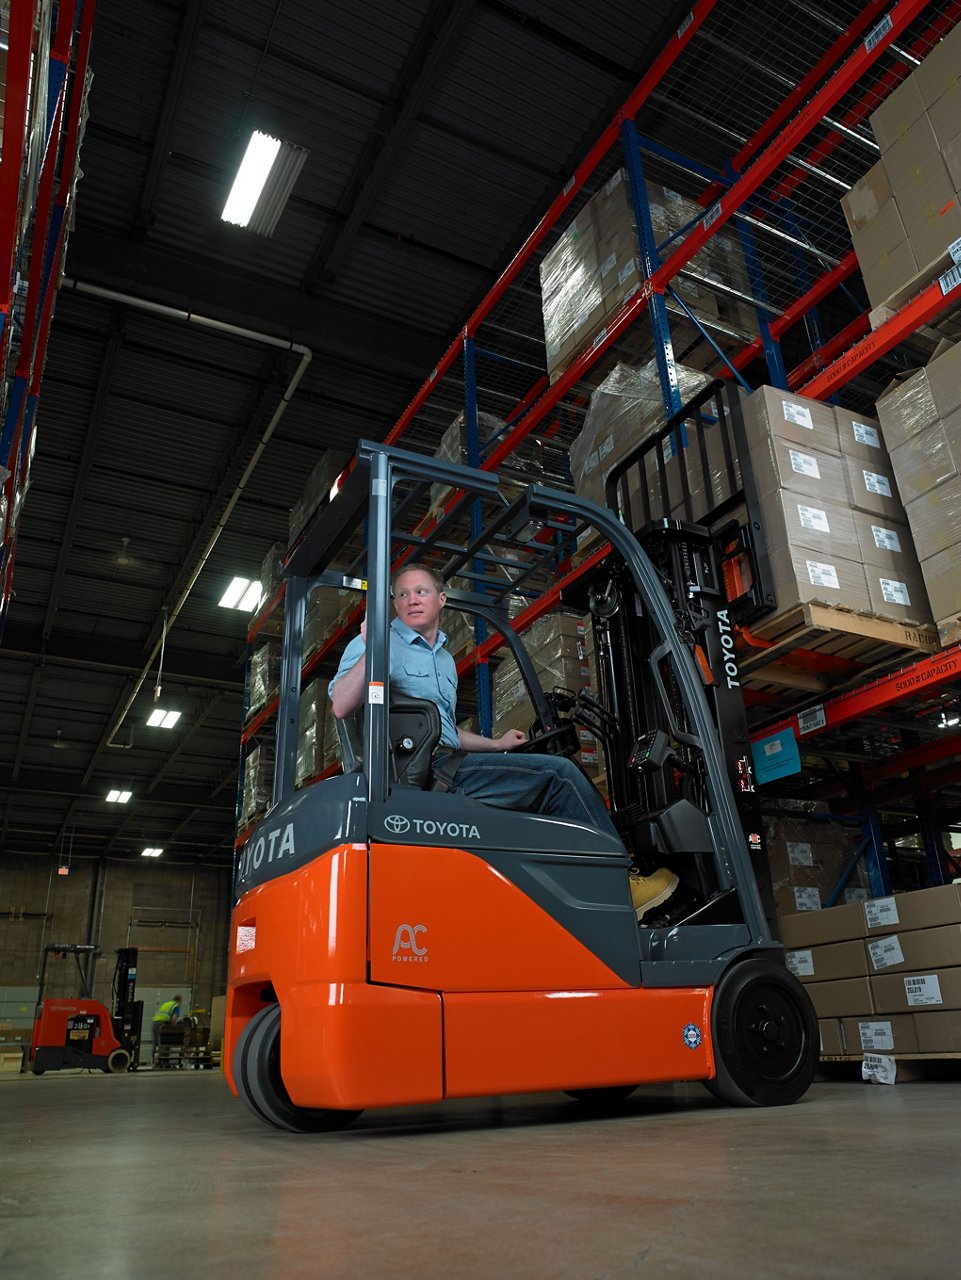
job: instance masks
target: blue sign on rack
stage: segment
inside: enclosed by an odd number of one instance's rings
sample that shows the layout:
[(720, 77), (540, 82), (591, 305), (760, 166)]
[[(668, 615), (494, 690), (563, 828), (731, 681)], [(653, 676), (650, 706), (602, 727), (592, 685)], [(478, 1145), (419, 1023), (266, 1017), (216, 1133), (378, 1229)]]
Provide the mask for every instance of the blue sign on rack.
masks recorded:
[(762, 784), (801, 771), (801, 762), (797, 743), (793, 729), (788, 728), (751, 744), (756, 782)]

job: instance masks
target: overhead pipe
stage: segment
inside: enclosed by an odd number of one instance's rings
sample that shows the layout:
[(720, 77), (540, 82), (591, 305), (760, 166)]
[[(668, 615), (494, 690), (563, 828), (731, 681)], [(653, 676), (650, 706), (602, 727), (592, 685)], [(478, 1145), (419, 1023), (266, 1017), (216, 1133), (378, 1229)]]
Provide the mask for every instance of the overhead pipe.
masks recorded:
[[(241, 477), (238, 481), (201, 554), (191, 570), (187, 582), (175, 604), (169, 609), (166, 629), (168, 634), (219, 539), (256, 466), (306, 371), (312, 357), (312, 351), (304, 345), (188, 311), (129, 295), (107, 288), (65, 278), (60, 286), (74, 292), (135, 308), (166, 319), (194, 324), (230, 336), (293, 352), (299, 355), (299, 362)], [(161, 646), (162, 640), (157, 639), (120, 713), (111, 727), (104, 746), (125, 750), (133, 744), (116, 743), (112, 740), (125, 719), (150, 672)]]

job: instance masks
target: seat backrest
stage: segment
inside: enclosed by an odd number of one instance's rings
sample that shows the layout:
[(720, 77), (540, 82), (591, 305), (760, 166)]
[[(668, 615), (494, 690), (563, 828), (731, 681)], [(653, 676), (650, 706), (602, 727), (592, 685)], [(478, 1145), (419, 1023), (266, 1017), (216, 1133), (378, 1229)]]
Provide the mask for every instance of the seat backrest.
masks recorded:
[[(423, 789), (430, 785), (432, 756), (441, 734), (440, 714), (436, 705), (428, 700), (394, 694), (390, 701), (388, 719), (388, 737), (391, 763), (390, 774), (392, 783)], [(344, 773), (359, 771), (363, 763), (363, 711), (359, 710), (336, 722)]]

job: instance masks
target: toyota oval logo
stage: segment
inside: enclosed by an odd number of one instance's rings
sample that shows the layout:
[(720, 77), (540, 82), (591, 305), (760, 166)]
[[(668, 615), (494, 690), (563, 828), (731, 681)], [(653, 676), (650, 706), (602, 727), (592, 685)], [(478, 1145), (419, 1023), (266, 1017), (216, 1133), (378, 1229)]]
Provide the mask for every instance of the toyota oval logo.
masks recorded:
[(393, 814), (385, 817), (384, 824), (386, 828), (395, 834), (401, 834), (407, 832), (411, 825), (409, 820), (401, 815)]

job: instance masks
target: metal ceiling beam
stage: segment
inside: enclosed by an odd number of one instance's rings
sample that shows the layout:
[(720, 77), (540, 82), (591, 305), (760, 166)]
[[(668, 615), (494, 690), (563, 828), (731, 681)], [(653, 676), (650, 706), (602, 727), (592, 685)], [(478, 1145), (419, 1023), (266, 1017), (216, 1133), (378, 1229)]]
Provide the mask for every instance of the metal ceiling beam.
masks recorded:
[[(74, 801), (72, 808), (85, 804), (105, 808), (126, 818), (123, 806), (109, 806), (102, 795), (89, 789), (89, 784), (77, 773), (52, 773), (48, 770), (23, 770), (14, 783), (11, 768), (1, 768), (0, 773), (0, 792), (8, 792), (13, 800), (17, 797), (58, 797)], [(209, 810), (230, 815), (229, 820), (232, 825), (234, 807), (232, 803), (219, 802), (210, 793), (209, 784), (181, 782), (158, 785), (150, 795), (149, 804), (154, 806)], [(132, 803), (136, 804), (139, 792), (135, 789)]]
[(394, 83), (389, 101), (383, 107), (369, 134), (336, 210), (333, 224), (316, 251), (302, 279), (302, 288), (309, 290), (336, 278), (341, 265), (368, 213), (379, 198), (384, 183), (415, 123), (421, 107), (433, 89), (435, 78), (475, 6), (472, 0), (433, 0)]
[(155, 220), (154, 208), (169, 156), (176, 122), (183, 100), (187, 76), (209, 0), (193, 0), (184, 6), (184, 12), (172, 65), (167, 79), (163, 102), (160, 110), (150, 158), (141, 191), (135, 222), (135, 230), (147, 232)]
[(423, 377), (435, 362), (438, 346), (450, 336), (445, 332), (425, 332), (370, 312), (329, 301), (274, 283), (258, 275), (229, 268), (198, 255), (80, 226), (69, 237), (67, 269), (70, 276), (124, 292), (132, 292), (171, 306), (263, 329), (267, 328), (306, 345), (317, 354), (327, 354), (377, 372), (406, 379)]
[[(42, 663), (52, 666), (75, 667), (132, 676), (138, 674), (143, 665), (143, 649), (141, 645), (112, 639), (107, 647), (102, 639), (95, 636), (64, 632), (56, 632), (41, 652), (41, 629), (10, 621), (6, 628), (0, 655), (3, 659)], [(243, 673), (236, 667), (232, 676), (230, 663), (219, 656), (209, 656), (168, 645), (165, 651), (165, 683), (214, 687), (240, 697), (243, 691)]]

